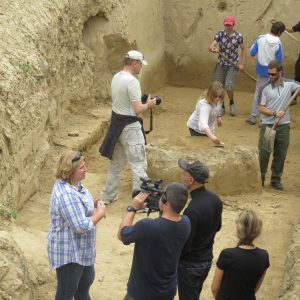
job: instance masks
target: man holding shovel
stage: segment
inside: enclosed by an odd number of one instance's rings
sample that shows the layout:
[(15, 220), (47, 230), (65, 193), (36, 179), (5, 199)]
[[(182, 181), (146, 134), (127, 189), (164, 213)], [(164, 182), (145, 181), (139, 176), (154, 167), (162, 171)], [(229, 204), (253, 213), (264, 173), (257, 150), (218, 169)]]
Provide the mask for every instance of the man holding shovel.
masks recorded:
[[(230, 115), (233, 116), (236, 114), (236, 109), (234, 101), (234, 94), (233, 90), (235, 81), (239, 70), (243, 70), (245, 65), (246, 57), (246, 49), (243, 42), (243, 36), (238, 32), (234, 31), (235, 20), (233, 16), (229, 16), (224, 19), (224, 30), (217, 32), (214, 38), (214, 40), (209, 47), (209, 51), (216, 53), (220, 53), (218, 59), (214, 72), (213, 76), (213, 80), (221, 82), (226, 90), (230, 103)], [(242, 59), (240, 63), (238, 53), (239, 46), (242, 51)], [(222, 114), (226, 113), (225, 112), (225, 106), (223, 101)], [(231, 61), (237, 66), (232, 66), (229, 61)], [(219, 45), (219, 49), (215, 46)], [(226, 59), (223, 57), (226, 56)]]
[[(263, 86), (258, 96), (258, 108), (262, 116), (262, 125), (259, 137), (259, 156), (262, 186), (264, 186), (266, 172), (267, 172), (271, 149), (265, 146), (274, 138), (274, 150), (272, 164), (271, 168), (272, 172), (271, 177), (271, 187), (282, 191), (281, 177), (283, 172), (284, 164), (289, 144), (290, 130), (290, 113), (287, 106), (290, 104), (291, 96), (300, 86), (300, 84), (294, 81), (286, 79), (282, 77), (282, 65), (278, 60), (273, 60), (268, 65), (268, 73), (270, 80), (265, 86)], [(275, 130), (273, 138), (272, 135), (271, 128)], [(266, 131), (271, 133), (266, 135)], [(272, 126), (276, 123), (275, 127)]]

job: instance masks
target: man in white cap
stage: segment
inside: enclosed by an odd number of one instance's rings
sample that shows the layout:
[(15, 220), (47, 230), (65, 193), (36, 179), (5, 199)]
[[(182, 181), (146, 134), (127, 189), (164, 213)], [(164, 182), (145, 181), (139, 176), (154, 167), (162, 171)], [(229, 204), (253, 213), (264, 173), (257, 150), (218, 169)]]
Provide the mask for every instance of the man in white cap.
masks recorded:
[[(239, 70), (243, 70), (245, 65), (246, 59), (246, 49), (243, 40), (242, 34), (234, 30), (235, 20), (233, 16), (227, 16), (223, 22), (224, 26), (224, 30), (217, 32), (208, 50), (214, 53), (218, 52), (218, 51), (224, 55), (236, 65), (236, 67), (231, 65), (229, 61), (225, 59), (221, 56), (219, 56), (214, 72), (213, 76), (213, 80), (221, 82), (227, 92), (228, 97), (230, 102), (230, 115), (233, 116), (236, 114), (236, 107), (234, 101), (234, 86), (237, 75)], [(241, 56), (242, 58), (240, 63), (239, 58), (238, 52), (239, 46), (242, 51)], [(222, 114), (226, 113), (225, 112), (225, 106), (223, 101)], [(219, 45), (219, 49), (217, 49), (217, 45)]]
[(105, 204), (109, 204), (117, 199), (119, 188), (121, 171), (127, 160), (130, 165), (132, 173), (132, 186), (133, 190), (139, 188), (140, 184), (140, 177), (147, 176), (146, 172), (147, 166), (145, 147), (145, 142), (140, 119), (138, 115), (156, 105), (156, 98), (150, 99), (150, 96), (144, 105), (141, 101), (141, 89), (139, 81), (135, 76), (139, 74), (142, 66), (147, 64), (142, 53), (135, 50), (131, 50), (125, 55), (123, 70), (114, 75), (111, 85), (112, 97), (112, 114), (110, 126), (105, 138), (99, 150), (102, 156), (108, 157), (111, 161), (107, 176), (106, 184), (101, 193), (101, 198)]
[(178, 267), (178, 292), (180, 300), (196, 300), (200, 299), (200, 294), (202, 290), (202, 286), (210, 270), (213, 257), (213, 246), (215, 235), (221, 228), (222, 222), (222, 203), (219, 197), (205, 188), (205, 183), (208, 183), (209, 174), (209, 170), (203, 163), (198, 160), (190, 163), (183, 159), (179, 159), (178, 163), (179, 167), (183, 170), (182, 177), (183, 182), (189, 191), (191, 196), (191, 200), (182, 214), (189, 217), (191, 225), (191, 233), (182, 251)]

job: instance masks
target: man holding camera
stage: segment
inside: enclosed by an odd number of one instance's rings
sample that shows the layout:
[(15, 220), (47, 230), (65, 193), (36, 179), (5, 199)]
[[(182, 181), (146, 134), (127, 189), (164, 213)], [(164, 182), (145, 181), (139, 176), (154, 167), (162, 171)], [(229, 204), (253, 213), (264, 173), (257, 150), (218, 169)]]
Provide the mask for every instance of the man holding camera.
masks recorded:
[(99, 150), (102, 156), (108, 157), (111, 161), (107, 176), (106, 184), (101, 193), (101, 198), (105, 204), (109, 204), (117, 199), (120, 181), (120, 177), (121, 171), (127, 160), (130, 165), (132, 173), (132, 186), (133, 190), (139, 187), (140, 183), (140, 177), (146, 176), (147, 162), (145, 148), (145, 142), (140, 119), (138, 115), (143, 112), (156, 106), (156, 98), (150, 99), (150, 96), (145, 104), (141, 103), (141, 90), (139, 81), (134, 75), (138, 75), (143, 65), (148, 65), (145, 60), (143, 54), (135, 50), (131, 50), (125, 56), (123, 70), (114, 75), (111, 85), (112, 95), (112, 115), (109, 129)]
[(162, 194), (159, 201), (160, 217), (153, 219), (149, 218), (143, 219), (133, 224), (135, 213), (145, 207), (149, 193), (143, 191), (133, 198), (132, 205), (127, 208), (128, 211), (119, 227), (118, 238), (126, 245), (131, 243), (135, 243), (135, 245), (131, 271), (127, 286), (127, 294), (123, 300), (173, 300), (176, 293), (176, 282), (178, 261), (183, 247), (190, 233), (190, 222), (188, 217), (179, 215), (187, 202), (188, 192), (185, 186), (179, 183), (171, 183)]
[(203, 284), (210, 270), (213, 257), (213, 246), (215, 234), (221, 229), (222, 221), (222, 203), (219, 197), (206, 189), (204, 184), (208, 182), (209, 174), (209, 170), (203, 163), (198, 160), (194, 162), (190, 163), (183, 159), (178, 160), (179, 167), (183, 170), (182, 177), (184, 184), (190, 192), (191, 200), (183, 214), (189, 217), (191, 224), (191, 233), (182, 251), (178, 267), (178, 291), (180, 300), (199, 300)]

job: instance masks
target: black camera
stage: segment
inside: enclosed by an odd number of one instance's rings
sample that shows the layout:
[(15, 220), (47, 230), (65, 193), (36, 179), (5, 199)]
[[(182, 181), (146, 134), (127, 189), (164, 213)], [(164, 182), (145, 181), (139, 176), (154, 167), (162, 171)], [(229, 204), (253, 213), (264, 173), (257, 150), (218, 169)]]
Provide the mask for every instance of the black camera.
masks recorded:
[(154, 211), (159, 211), (159, 201), (161, 197), (164, 193), (164, 191), (161, 187), (163, 180), (161, 179), (157, 180), (153, 184), (151, 179), (147, 177), (139, 177), (142, 182), (141, 186), (140, 184), (140, 189), (137, 189), (133, 190), (132, 194), (132, 198), (133, 198), (141, 192), (148, 192), (149, 194), (145, 201), (146, 205), (148, 209), (147, 213), (149, 214)]
[[(143, 103), (144, 105), (147, 101), (149, 95), (148, 94), (144, 94), (141, 98), (142, 105)], [(156, 105), (160, 105), (162, 100), (161, 100), (160, 96), (155, 96), (152, 98), (150, 99), (156, 98)]]

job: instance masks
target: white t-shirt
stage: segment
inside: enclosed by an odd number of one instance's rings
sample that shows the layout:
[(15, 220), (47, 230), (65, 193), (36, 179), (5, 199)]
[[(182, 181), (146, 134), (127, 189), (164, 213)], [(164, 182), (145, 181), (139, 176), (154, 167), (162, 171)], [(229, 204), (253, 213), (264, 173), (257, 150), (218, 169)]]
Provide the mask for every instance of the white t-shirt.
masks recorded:
[[(115, 113), (123, 115), (136, 116), (136, 114), (131, 104), (131, 101), (136, 101), (141, 99), (141, 89), (140, 84), (136, 77), (129, 73), (124, 71), (121, 71), (114, 75), (111, 85), (112, 97), (112, 109)], [(127, 126), (134, 127), (140, 127), (140, 122), (136, 122)]]
[(195, 110), (190, 117), (187, 122), (187, 126), (192, 129), (199, 133), (206, 134), (204, 130), (205, 128), (209, 128), (214, 135), (215, 133), (215, 122), (218, 114), (220, 114), (221, 106), (221, 102), (216, 105), (210, 105), (206, 99), (202, 98), (197, 102)]

